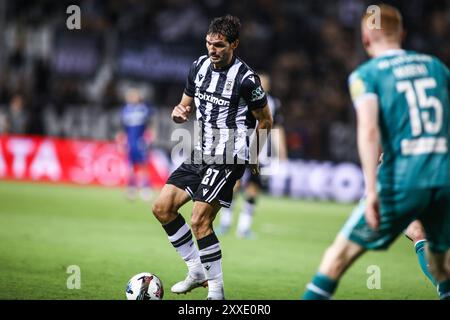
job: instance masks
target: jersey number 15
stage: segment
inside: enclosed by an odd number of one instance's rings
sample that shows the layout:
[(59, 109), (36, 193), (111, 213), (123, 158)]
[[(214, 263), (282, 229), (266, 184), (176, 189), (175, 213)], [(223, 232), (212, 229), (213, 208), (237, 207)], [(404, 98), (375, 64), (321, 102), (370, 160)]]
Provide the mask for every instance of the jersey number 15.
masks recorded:
[[(409, 109), (409, 114), (411, 123), (412, 135), (416, 137), (421, 135), (423, 131), (429, 134), (438, 134), (442, 127), (443, 115), (443, 109), (441, 101), (437, 98), (433, 96), (427, 96), (426, 90), (435, 88), (437, 86), (435, 78), (424, 78), (411, 81), (401, 81), (397, 82), (396, 88), (399, 93), (405, 93), (406, 99)], [(432, 121), (430, 112), (425, 109), (434, 108), (434, 121)]]

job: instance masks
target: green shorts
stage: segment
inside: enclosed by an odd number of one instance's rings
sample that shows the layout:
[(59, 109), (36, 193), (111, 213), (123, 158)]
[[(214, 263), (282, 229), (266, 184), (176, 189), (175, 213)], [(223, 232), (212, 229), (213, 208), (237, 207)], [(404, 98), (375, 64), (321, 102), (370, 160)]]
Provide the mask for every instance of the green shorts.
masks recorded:
[(387, 249), (390, 245), (407, 227), (413, 220), (419, 219), (422, 223), (424, 227), (430, 250), (436, 253), (441, 253), (450, 249), (450, 187), (394, 191), (390, 190), (382, 190), (379, 192), (380, 206), (380, 224), (378, 230), (371, 229), (367, 224), (364, 217), (365, 207), (365, 199), (362, 199), (359, 204), (353, 211), (340, 233), (348, 239), (358, 244), (367, 249)]

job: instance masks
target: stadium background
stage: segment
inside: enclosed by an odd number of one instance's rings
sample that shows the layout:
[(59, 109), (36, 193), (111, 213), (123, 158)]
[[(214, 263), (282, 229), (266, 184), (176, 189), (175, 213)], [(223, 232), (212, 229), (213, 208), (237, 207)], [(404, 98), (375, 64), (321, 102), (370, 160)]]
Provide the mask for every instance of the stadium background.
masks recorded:
[[(148, 264), (131, 255), (148, 255), (153, 242), (161, 264), (152, 266), (163, 271), (167, 262), (175, 259), (153, 219), (149, 228), (149, 207), (144, 204), (128, 204), (119, 189), (57, 187), (53, 184), (19, 183), (10, 180), (65, 182), (113, 186), (123, 185), (125, 173), (123, 163), (113, 157), (113, 140), (120, 127), (119, 111), (123, 103), (124, 91), (131, 86), (138, 86), (145, 95), (145, 99), (158, 108), (157, 135), (152, 158), (154, 170), (160, 174), (157, 184), (171, 171), (170, 150), (175, 143), (168, 138), (175, 126), (170, 119), (171, 108), (178, 103), (189, 66), (194, 59), (205, 52), (204, 41), (205, 31), (211, 18), (228, 13), (239, 16), (243, 25), (238, 55), (258, 72), (267, 72), (272, 78), (272, 94), (281, 100), (287, 136), (289, 162), (275, 179), (269, 179), (269, 191), (276, 196), (284, 196), (282, 203), (269, 196), (261, 201), (261, 220), (255, 226), (266, 238), (250, 243), (243, 255), (267, 248), (285, 253), (296, 252), (298, 256), (286, 264), (270, 266), (268, 272), (283, 270), (284, 280), (289, 284), (291, 275), (300, 281), (296, 287), (278, 294), (250, 289), (252, 281), (257, 281), (257, 274), (230, 280), (245, 286), (233, 298), (296, 298), (308, 276), (312, 273), (322, 250), (332, 238), (351, 209), (351, 205), (309, 201), (318, 199), (351, 202), (361, 197), (362, 181), (355, 144), (354, 114), (347, 88), (347, 75), (360, 63), (367, 59), (360, 43), (359, 18), (371, 2), (356, 0), (324, 1), (264, 0), (250, 1), (203, 0), (129, 1), (10, 1), (0, 0), (0, 179), (0, 209), (3, 243), (0, 261), (4, 271), (0, 284), (1, 298), (124, 298), (114, 285), (97, 294), (92, 283), (91, 291), (74, 293), (64, 288), (67, 265), (74, 263), (69, 257), (55, 264), (61, 243), (80, 250), (87, 245), (80, 237), (91, 231), (96, 233), (97, 254), (109, 250), (108, 241), (118, 246), (112, 251), (125, 253), (135, 267), (114, 264), (114, 253), (91, 266), (112, 275), (120, 268), (122, 280), (141, 270), (138, 266)], [(450, 59), (450, 1), (411, 0), (407, 1), (385, 1), (398, 7), (403, 15), (407, 33), (405, 48), (436, 55), (449, 66)], [(404, 266), (415, 267), (406, 277), (410, 282), (410, 290), (402, 298), (434, 298), (429, 285), (422, 279), (409, 244), (403, 239), (394, 253), (404, 258), (404, 263), (394, 265), (399, 270)], [(18, 284), (11, 289), (8, 279), (24, 275), (29, 264), (37, 264), (37, 271), (48, 272), (47, 283), (58, 282), (52, 277), (57, 271), (63, 284), (47, 295), (32, 290), (28, 291)], [(76, 159), (67, 160), (68, 167), (77, 169), (76, 179), (48, 164), (52, 152), (63, 153), (71, 148)], [(67, 7), (73, 3), (81, 7), (81, 30), (67, 30)], [(368, 298), (367, 289), (350, 287), (340, 298)], [(236, 239), (225, 237), (225, 250), (240, 250)], [(146, 243), (144, 253), (129, 245), (135, 241)], [(362, 266), (352, 275), (364, 282), (365, 270)], [(72, 255), (90, 264), (85, 254), (73, 249)], [(106, 225), (100, 236), (95, 226), (106, 221), (118, 225)], [(181, 265), (177, 266), (165, 279), (178, 276)], [(399, 298), (394, 294), (385, 292), (376, 298)], [(245, 267), (250, 270), (261, 264), (256, 260)], [(305, 276), (300, 279), (297, 270), (301, 265)], [(237, 267), (226, 259), (230, 269)], [(125, 231), (117, 226), (125, 222)], [(293, 224), (292, 217), (302, 220)], [(279, 209), (281, 217), (273, 213)]]

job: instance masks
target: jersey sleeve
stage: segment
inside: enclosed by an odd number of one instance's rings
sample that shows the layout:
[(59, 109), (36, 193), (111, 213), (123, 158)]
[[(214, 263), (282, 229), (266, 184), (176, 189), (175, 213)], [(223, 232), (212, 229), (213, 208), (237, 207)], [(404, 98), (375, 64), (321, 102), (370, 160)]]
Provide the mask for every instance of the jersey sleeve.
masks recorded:
[(267, 99), (266, 94), (261, 85), (260, 80), (258, 76), (253, 74), (243, 80), (241, 87), (241, 95), (248, 105), (249, 110), (253, 110), (257, 109), (262, 108), (267, 104)]
[(367, 70), (361, 69), (357, 69), (349, 76), (348, 83), (350, 93), (353, 104), (356, 109), (360, 102), (366, 99), (378, 99), (378, 95), (375, 83), (375, 80), (373, 76), (368, 74)]
[(194, 97), (195, 93), (195, 73), (197, 65), (197, 61), (194, 61), (190, 68), (188, 76), (186, 81), (184, 93), (189, 96), (192, 97)]

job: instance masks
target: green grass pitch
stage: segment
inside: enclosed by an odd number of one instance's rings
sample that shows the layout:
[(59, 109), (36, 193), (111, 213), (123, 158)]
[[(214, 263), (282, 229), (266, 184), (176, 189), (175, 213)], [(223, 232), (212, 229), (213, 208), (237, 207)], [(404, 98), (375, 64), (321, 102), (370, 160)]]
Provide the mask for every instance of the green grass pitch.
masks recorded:
[[(131, 202), (125, 200), (123, 189), (114, 189), (0, 181), (0, 299), (125, 299), (125, 288), (128, 280), (135, 274), (146, 271), (155, 273), (162, 279), (165, 289), (164, 299), (206, 299), (207, 290), (200, 287), (187, 295), (176, 296), (170, 292), (171, 285), (185, 277), (186, 268), (184, 263), (170, 244), (165, 233), (151, 213), (150, 204), (141, 201)], [(234, 231), (220, 238), (223, 255), (224, 282), (227, 299), (298, 299), (302, 294), (307, 283), (315, 272), (325, 249), (331, 242), (354, 206), (264, 196), (260, 199), (254, 221), (255, 240), (240, 240), (235, 238)], [(436, 290), (421, 272), (412, 244), (402, 235), (387, 252), (370, 252), (357, 262), (345, 275), (338, 288), (335, 299), (437, 299)], [(370, 275), (367, 270), (370, 265), (379, 266), (381, 271), (381, 289), (367, 289), (367, 282)], [(66, 272), (71, 265), (79, 266), (81, 273), (81, 289), (67, 289), (67, 279), (72, 275)], [(187, 205), (181, 212), (188, 221), (191, 206)], [(242, 201), (238, 197), (236, 210)]]

